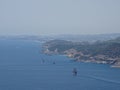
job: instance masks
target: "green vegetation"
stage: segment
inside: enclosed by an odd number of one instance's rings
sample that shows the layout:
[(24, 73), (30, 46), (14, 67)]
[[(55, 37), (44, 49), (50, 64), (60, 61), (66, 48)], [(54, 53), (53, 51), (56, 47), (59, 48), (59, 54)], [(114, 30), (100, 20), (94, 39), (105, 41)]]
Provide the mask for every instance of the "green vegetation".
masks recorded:
[(72, 48), (73, 49), (77, 50), (78, 52), (80, 51), (85, 54), (89, 54), (93, 56), (98, 54), (102, 54), (106, 55), (110, 57), (120, 57), (120, 38), (117, 38), (117, 39), (101, 42), (99, 41), (95, 41), (97, 42), (91, 44), (86, 42), (80, 42), (82, 43), (76, 42), (67, 41), (61, 40), (53, 40), (45, 43), (45, 45), (46, 45), (50, 46), (47, 48), (51, 51), (53, 51), (57, 49), (59, 53), (60, 52), (61, 53)]
[(83, 42), (74, 42), (62, 40), (53, 40), (45, 43), (44, 46), (46, 46), (49, 51), (50, 52), (46, 52), (51, 54), (52, 51), (52, 54), (56, 53), (56, 52), (60, 54), (65, 54), (71, 57), (74, 57), (76, 60), (81, 61), (90, 61), (100, 63), (112, 63), (114, 62), (115, 64), (117, 60), (117, 62), (120, 61), (120, 37), (117, 38), (113, 40), (103, 41), (97, 41), (93, 43)]

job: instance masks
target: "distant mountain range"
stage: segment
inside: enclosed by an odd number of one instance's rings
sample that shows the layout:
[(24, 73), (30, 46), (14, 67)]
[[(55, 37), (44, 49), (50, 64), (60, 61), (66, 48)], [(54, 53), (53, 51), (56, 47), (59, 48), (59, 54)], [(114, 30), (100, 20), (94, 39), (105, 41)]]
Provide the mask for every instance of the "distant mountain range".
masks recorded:
[(3, 35), (5, 36), (0, 36), (0, 39), (16, 39), (21, 40), (19, 39), (24, 40), (34, 40), (43, 41), (47, 41), (57, 39), (70, 41), (77, 42), (81, 42), (85, 41), (83, 42), (87, 41), (91, 42), (100, 41), (104, 41), (112, 39), (114, 39), (120, 36), (120, 33), (114, 33), (112, 34), (97, 34), (93, 35), (95, 34), (91, 35), (71, 35), (73, 34), (69, 35), (71, 34), (66, 35), (68, 34), (57, 35), (53, 34), (55, 35), (11, 35), (9, 36), (5, 35), (7, 36)]
[(120, 36), (120, 33), (115, 33), (111, 34), (98, 34), (88, 35), (90, 34), (86, 35), (78, 35), (80, 34), (76, 35), (71, 35), (73, 34), (69, 35), (70, 34), (66, 35), (58, 35), (54, 36), (53, 40), (54, 39), (66, 40), (71, 41), (85, 41), (94, 42), (100, 40), (100, 41), (104, 41), (112, 39), (114, 39)]

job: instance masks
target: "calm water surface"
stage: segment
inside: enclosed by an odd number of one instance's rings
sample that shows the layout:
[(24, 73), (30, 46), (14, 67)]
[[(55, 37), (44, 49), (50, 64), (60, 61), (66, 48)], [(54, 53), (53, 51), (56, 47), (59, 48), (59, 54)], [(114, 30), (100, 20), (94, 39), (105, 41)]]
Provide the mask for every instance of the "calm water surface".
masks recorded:
[[(41, 53), (41, 43), (37, 42), (30, 41), (4, 40), (0, 40), (0, 90), (120, 90), (120, 69), (111, 68), (109, 65), (98, 64), (86, 63), (74, 62), (68, 58), (64, 56), (56, 55), (52, 56), (48, 56)], [(78, 74), (76, 77), (72, 75), (72, 70), (74, 67), (78, 69)], [(52, 63), (55, 62), (55, 64)]]

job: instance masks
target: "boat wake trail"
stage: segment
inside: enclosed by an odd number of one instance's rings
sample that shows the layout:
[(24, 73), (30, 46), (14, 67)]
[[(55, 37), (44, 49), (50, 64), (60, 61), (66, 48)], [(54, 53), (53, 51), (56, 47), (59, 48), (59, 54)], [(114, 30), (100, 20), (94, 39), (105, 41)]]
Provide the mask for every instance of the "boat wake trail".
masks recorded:
[(117, 84), (120, 85), (120, 82), (115, 80), (112, 80), (100, 77), (88, 75), (82, 75), (82, 77), (87, 78), (93, 79), (106, 82), (109, 83)]

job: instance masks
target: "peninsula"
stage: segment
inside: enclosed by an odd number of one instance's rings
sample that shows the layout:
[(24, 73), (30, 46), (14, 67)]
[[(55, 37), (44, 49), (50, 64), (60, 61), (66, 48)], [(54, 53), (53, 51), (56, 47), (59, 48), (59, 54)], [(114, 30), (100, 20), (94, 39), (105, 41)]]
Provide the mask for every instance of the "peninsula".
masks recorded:
[(43, 53), (48, 54), (60, 54), (65, 55), (71, 58), (73, 58), (74, 61), (87, 62), (98, 63), (105, 64), (109, 64), (113, 67), (120, 67), (120, 37), (118, 37), (118, 38), (110, 40), (104, 41), (97, 41), (93, 43), (89, 42), (75, 42), (63, 40), (52, 40), (47, 42), (43, 44)]

